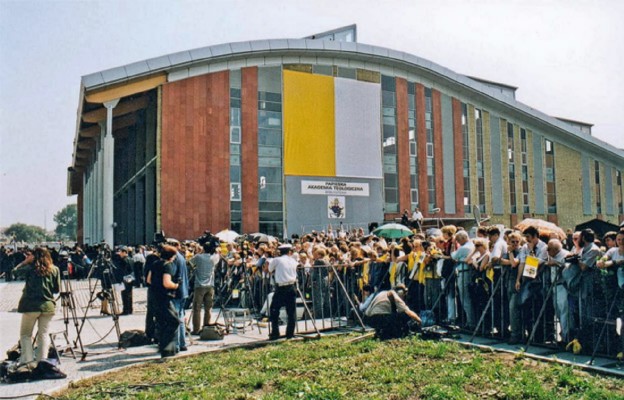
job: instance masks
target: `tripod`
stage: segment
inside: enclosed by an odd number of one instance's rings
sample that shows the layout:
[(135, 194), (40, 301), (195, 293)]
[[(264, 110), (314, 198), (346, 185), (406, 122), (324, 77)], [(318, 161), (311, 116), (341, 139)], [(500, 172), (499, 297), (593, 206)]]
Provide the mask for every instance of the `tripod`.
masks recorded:
[[(64, 270), (63, 275), (63, 289), (60, 294), (60, 296), (63, 314), (63, 319), (65, 326), (65, 335), (69, 337), (69, 323), (70, 317), (73, 322), (77, 335), (76, 339), (74, 342), (74, 347), (79, 346), (83, 361), (85, 354), (84, 348), (80, 334), (81, 330), (79, 326), (79, 320), (76, 309), (76, 304), (71, 285), (68, 272)], [(73, 348), (72, 353), (73, 355)]]
[[(112, 271), (115, 267), (110, 260), (110, 250), (106, 249), (101, 249), (95, 261), (92, 265), (87, 277), (89, 284), (90, 291), (88, 303), (84, 311), (78, 333), (79, 338), (87, 318), (87, 314), (92, 305), (97, 298), (101, 298), (101, 301), (110, 301), (112, 308), (111, 314), (118, 341), (118, 349), (121, 349), (120, 337), (121, 333), (119, 324), (118, 307), (117, 301), (113, 287)], [(83, 351), (81, 361), (86, 358), (87, 353)], [(100, 281), (102, 292), (97, 292), (98, 285)], [(92, 278), (96, 280), (92, 286)], [(100, 276), (93, 276), (95, 274), (102, 275)]]

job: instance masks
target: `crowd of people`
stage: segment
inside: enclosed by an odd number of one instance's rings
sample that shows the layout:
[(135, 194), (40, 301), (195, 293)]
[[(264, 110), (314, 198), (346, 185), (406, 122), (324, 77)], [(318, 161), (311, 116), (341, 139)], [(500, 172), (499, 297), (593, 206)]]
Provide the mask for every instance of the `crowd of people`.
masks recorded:
[[(537, 227), (530, 226), (520, 231), (499, 226), (479, 227), (473, 239), (464, 228), (448, 225), (425, 232), (419, 231), (420, 223), (413, 225), (413, 235), (394, 239), (377, 236), (363, 229), (315, 231), (280, 242), (270, 239), (255, 240), (244, 236), (229, 244), (211, 239), (181, 242), (171, 238), (157, 245), (116, 248), (111, 257), (113, 284), (121, 285), (122, 310), (101, 309), (103, 313), (132, 314), (132, 287), (149, 286), (145, 332), (159, 347), (163, 358), (186, 350), (186, 324), (190, 325), (190, 334), (200, 334), (203, 328), (217, 323), (211, 312), (212, 306), (249, 308), (258, 318), (267, 317), (271, 320), (270, 339), (279, 338), (280, 307), (286, 306), (288, 319), (286, 337), (293, 337), (298, 297), (307, 307), (301, 318), (361, 321), (382, 331), (389, 326), (389, 319), (420, 321), (424, 312), (439, 324), (458, 327), (468, 332), (505, 340), (511, 344), (540, 343), (591, 354), (594, 349), (622, 359), (624, 353), (624, 337), (620, 323), (608, 324), (607, 335), (598, 343), (599, 331), (605, 321), (621, 321), (624, 315), (624, 229), (598, 237), (589, 229), (574, 233), (564, 239), (541, 232)], [(65, 277), (86, 279), (99, 256), (97, 247), (52, 250), (50, 257)], [(27, 248), (22, 257), (2, 251), (2, 265), (7, 281), (14, 277), (4, 262), (22, 266), (31, 257)], [(191, 311), (188, 324), (185, 317), (188, 307)]]

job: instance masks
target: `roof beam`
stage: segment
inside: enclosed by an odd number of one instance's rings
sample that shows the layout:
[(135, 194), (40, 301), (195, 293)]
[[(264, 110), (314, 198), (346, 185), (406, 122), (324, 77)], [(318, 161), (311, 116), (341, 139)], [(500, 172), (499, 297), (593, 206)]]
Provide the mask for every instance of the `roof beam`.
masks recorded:
[(79, 131), (79, 139), (82, 138), (93, 138), (98, 137), (101, 133), (101, 128), (99, 125), (96, 125), (83, 129)]
[(80, 140), (77, 144), (76, 148), (80, 150), (83, 149), (90, 149), (94, 147), (96, 142), (92, 139), (83, 139), (85, 140)]
[[(121, 102), (113, 110), (113, 117), (119, 117), (148, 107), (149, 101), (149, 97), (144, 95), (138, 98)], [(95, 110), (83, 114), (82, 118), (83, 122), (90, 123), (97, 123), (106, 120), (107, 110), (104, 106)]]
[(103, 103), (111, 100), (124, 98), (135, 94), (145, 92), (155, 88), (167, 82), (167, 75), (163, 73), (146, 78), (134, 80), (130, 82), (120, 84), (106, 89), (94, 91), (85, 95), (86, 101), (90, 103)]

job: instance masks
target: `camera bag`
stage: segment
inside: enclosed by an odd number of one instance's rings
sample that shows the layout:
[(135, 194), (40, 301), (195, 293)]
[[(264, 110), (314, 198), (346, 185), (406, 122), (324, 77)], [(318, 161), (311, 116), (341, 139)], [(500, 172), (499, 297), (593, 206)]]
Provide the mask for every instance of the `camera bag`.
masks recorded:
[(217, 325), (207, 325), (209, 326), (204, 326), (200, 334), (200, 340), (222, 340), (224, 336), (224, 331), (222, 328)]

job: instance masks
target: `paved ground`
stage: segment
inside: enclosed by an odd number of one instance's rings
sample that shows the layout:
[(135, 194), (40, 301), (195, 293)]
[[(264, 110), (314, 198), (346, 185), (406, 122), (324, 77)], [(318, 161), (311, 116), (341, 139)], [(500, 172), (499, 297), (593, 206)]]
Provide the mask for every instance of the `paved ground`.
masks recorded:
[[(38, 381), (18, 384), (0, 384), (0, 399), (20, 397), (30, 394), (32, 398), (41, 393), (50, 393), (66, 385), (72, 381), (83, 379), (112, 369), (151, 360), (160, 359), (156, 346), (145, 346), (126, 349), (117, 349), (118, 340), (112, 316), (99, 316), (100, 303), (97, 299), (87, 308), (92, 290), (86, 281), (72, 281), (78, 324), (85, 320), (81, 335), (86, 355), (85, 360), (80, 360), (82, 354), (77, 350), (77, 360), (67, 356), (61, 357), (61, 370), (68, 375), (67, 379)], [(4, 352), (18, 342), (21, 315), (17, 313), (17, 306), (23, 286), (21, 282), (4, 283), (0, 284), (0, 352)], [(240, 329), (232, 334), (226, 335), (222, 341), (195, 341), (183, 355), (201, 353), (221, 349), (227, 346), (264, 341), (268, 335), (268, 328), (246, 327), (244, 332)], [(134, 315), (120, 316), (119, 323), (121, 332), (132, 329), (144, 330), (144, 323), (146, 304), (146, 288), (134, 289)], [(557, 352), (537, 347), (531, 347), (530, 353), (525, 354), (539, 359), (573, 364), (586, 369), (589, 357)], [(478, 337), (470, 344), (466, 335), (457, 340), (471, 346), (486, 347), (492, 350), (517, 353), (523, 350), (519, 346), (509, 346), (504, 343)], [(592, 368), (594, 371), (624, 377), (624, 364), (616, 363), (613, 359), (597, 358)], [(50, 332), (63, 332), (66, 328), (62, 310), (59, 304)], [(77, 329), (71, 316), (67, 325), (70, 341), (75, 341)], [(313, 331), (310, 323), (300, 322), (300, 331)], [(319, 329), (330, 328), (331, 320), (318, 321)], [(4, 359), (6, 354), (1, 354), (0, 359)]]
[[(41, 393), (49, 393), (66, 385), (71, 381), (82, 379), (114, 368), (160, 358), (156, 345), (121, 349), (117, 348), (118, 340), (113, 319), (109, 316), (100, 316), (99, 300), (95, 300), (90, 308), (86, 308), (89, 301), (91, 291), (87, 281), (71, 281), (76, 305), (78, 324), (81, 324), (86, 311), (85, 323), (80, 333), (86, 354), (85, 360), (81, 361), (80, 349), (76, 350), (77, 360), (67, 356), (61, 357), (60, 369), (68, 375), (67, 379), (38, 381), (16, 384), (0, 384), (0, 399), (19, 397), (30, 394), (34, 396)], [(0, 359), (6, 359), (5, 352), (18, 342), (21, 315), (17, 313), (17, 306), (23, 287), (23, 282), (4, 283), (0, 284), (0, 321), (2, 321), (0, 331)], [(227, 336), (221, 341), (195, 341), (183, 355), (216, 350), (229, 345), (261, 341), (268, 337), (268, 330), (262, 327), (260, 334), (257, 326), (246, 328), (244, 333), (241, 329)], [(134, 300), (134, 315), (119, 316), (119, 324), (121, 332), (132, 329), (144, 329), (146, 302), (146, 288), (133, 290)], [(66, 327), (62, 310), (59, 304), (56, 315), (52, 322), (50, 332), (64, 332)], [(67, 325), (70, 341), (75, 341), (77, 329), (71, 316)]]

